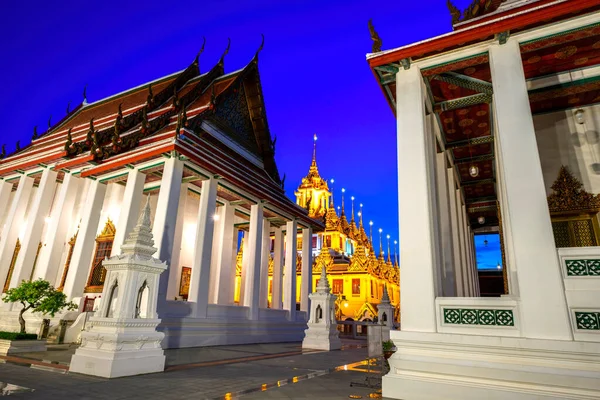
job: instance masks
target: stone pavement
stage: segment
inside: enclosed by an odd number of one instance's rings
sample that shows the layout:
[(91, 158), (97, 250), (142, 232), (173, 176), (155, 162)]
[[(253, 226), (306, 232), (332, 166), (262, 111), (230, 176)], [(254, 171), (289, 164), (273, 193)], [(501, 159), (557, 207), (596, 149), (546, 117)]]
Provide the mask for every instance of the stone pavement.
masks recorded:
[(43, 399), (61, 397), (80, 399), (120, 399), (133, 398), (156, 399), (179, 399), (188, 397), (196, 399), (279, 398), (347, 399), (349, 395), (357, 395), (366, 398), (376, 389), (349, 387), (352, 381), (363, 382), (366, 374), (359, 369), (365, 366), (354, 365), (366, 358), (366, 349), (348, 345), (343, 351), (300, 353), (299, 343), (227, 346), (170, 351), (170, 367), (163, 373), (122, 378), (112, 380), (76, 374), (67, 374), (25, 367), (8, 363), (0, 364), (0, 381), (32, 389), (33, 392), (18, 392), (10, 395), (16, 399)]

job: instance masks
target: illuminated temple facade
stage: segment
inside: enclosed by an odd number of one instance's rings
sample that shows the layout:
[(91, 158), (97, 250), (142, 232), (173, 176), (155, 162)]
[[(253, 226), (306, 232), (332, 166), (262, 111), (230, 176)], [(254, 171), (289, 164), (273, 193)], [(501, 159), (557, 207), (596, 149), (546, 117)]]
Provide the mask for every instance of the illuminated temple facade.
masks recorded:
[(362, 203), (356, 220), (353, 197), (349, 223), (344, 206), (344, 189), (342, 189), (342, 203), (339, 215), (334, 204), (334, 197), (327, 181), (320, 176), (317, 164), (316, 145), (316, 135), (315, 135), (312, 161), (307, 176), (303, 178), (295, 194), (297, 204), (306, 209), (310, 218), (323, 221), (325, 230), (313, 233), (311, 246), (314, 259), (312, 274), (315, 288), (321, 273), (321, 269), (325, 266), (332, 293), (338, 296), (336, 304), (336, 316), (338, 320), (370, 321), (377, 315), (377, 307), (383, 295), (385, 285), (391, 302), (395, 309), (398, 318), (400, 297), (399, 288), (399, 270), (396, 255), (392, 261), (388, 235), (387, 256), (385, 256), (381, 235), (378, 254), (374, 248), (372, 234), (367, 235), (363, 222)]
[[(201, 72), (198, 58), (184, 70), (88, 105), (86, 100), (43, 134), (35, 132), (31, 143), (7, 155), (3, 148), (0, 165), (0, 289), (14, 288), (23, 280), (42, 278), (50, 282), (78, 305), (78, 311), (56, 315), (50, 322), (50, 331), (66, 325), (65, 341), (74, 340), (86, 323), (85, 312), (110, 308), (118, 301), (116, 280), (108, 298), (100, 297), (107, 283), (103, 260), (119, 254), (126, 237), (132, 231), (148, 195), (156, 258), (169, 266), (160, 279), (156, 295), (158, 317), (162, 320), (158, 329), (165, 334), (162, 348), (258, 342), (301, 341), (306, 324), (312, 280), (312, 253), (308, 247), (314, 232), (324, 230), (323, 222), (310, 217), (306, 210), (287, 198), (274, 159), (275, 148), (268, 127), (258, 70), (258, 53), (244, 68), (225, 74), (224, 55), (211, 69)], [(16, 329), (18, 305), (1, 304), (0, 330)], [(28, 329), (37, 333), (43, 317), (26, 313)], [(244, 236), (244, 258), (238, 264), (239, 237)], [(297, 238), (303, 238), (303, 258), (298, 257)], [(110, 302), (110, 307), (101, 307), (102, 302)]]
[[(600, 206), (599, 128), (600, 124), (600, 2), (593, 0), (475, 0), (462, 12), (448, 0), (453, 32), (401, 47), (382, 50), (382, 41), (370, 23), (373, 50), (366, 58), (397, 122), (401, 283), (401, 330), (390, 332), (398, 351), (389, 359), (391, 370), (383, 379), (383, 397), (409, 400), (432, 399), (600, 399), (600, 247), (598, 221)], [(500, 236), (504, 288), (502, 296), (481, 297), (473, 273), (473, 236), (480, 232), (495, 232)]]

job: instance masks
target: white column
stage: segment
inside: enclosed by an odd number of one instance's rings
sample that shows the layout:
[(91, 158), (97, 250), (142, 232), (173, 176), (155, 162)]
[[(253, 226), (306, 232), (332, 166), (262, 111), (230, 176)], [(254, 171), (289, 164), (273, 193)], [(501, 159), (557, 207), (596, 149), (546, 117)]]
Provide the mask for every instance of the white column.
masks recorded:
[(249, 260), (248, 256), (249, 252), (248, 250), (250, 245), (248, 240), (249, 236), (249, 232), (244, 232), (244, 235), (242, 239), (242, 247), (243, 251), (242, 256), (242, 267), (240, 285), (239, 305), (247, 306), (244, 302), (245, 296), (245, 290), (246, 286), (247, 274), (249, 267)]
[(466, 273), (466, 280), (467, 294), (469, 297), (473, 297), (472, 278), (472, 268), (470, 256), (470, 240), (469, 240), (467, 227), (468, 221), (468, 217), (466, 211), (466, 207), (464, 204), (461, 209), (461, 213), (462, 225), (461, 225), (464, 247), (464, 266)]
[(506, 44), (490, 46), (490, 63), (494, 93), (493, 105), (497, 120), (497, 131), (498, 145), (503, 158), (503, 168), (500, 172), (504, 175), (507, 203), (502, 205), (502, 217), (510, 220), (513, 256), (519, 283), (522, 330), (524, 337), (550, 339), (573, 340), (561, 274), (553, 234), (543, 178), (520, 52), (519, 43), (515, 40), (509, 40)]
[(458, 236), (460, 248), (460, 257), (461, 261), (460, 266), (462, 278), (463, 296), (468, 297), (470, 296), (468, 282), (468, 274), (466, 254), (466, 239), (464, 233), (464, 215), (462, 202), (462, 198), (460, 189), (456, 191), (457, 205), (458, 229)]
[(300, 310), (306, 312), (308, 317), (308, 313), (310, 309), (310, 303), (309, 294), (313, 291), (312, 284), (312, 228), (304, 228), (302, 232), (303, 235), (302, 240), (302, 259), (301, 282), (301, 303)]
[(3, 207), (0, 211), (0, 241), (2, 238), (2, 233), (6, 215), (8, 211), (9, 205), (10, 196), (12, 191), (13, 186), (12, 183), (7, 182), (0, 179), (0, 205)]
[(168, 270), (161, 274), (159, 278), (158, 304), (159, 312), (161, 309), (161, 303), (166, 299), (172, 262), (172, 256), (176, 249), (174, 245), (175, 232), (181, 191), (181, 184), (183, 173), (183, 162), (176, 157), (171, 157), (165, 161), (161, 183), (157, 201), (156, 211), (152, 231), (155, 244), (157, 251), (153, 256), (168, 263)]
[(441, 258), (442, 270), (441, 272), (443, 296), (450, 297), (456, 296), (454, 276), (454, 271), (453, 240), (451, 232), (450, 209), (450, 204), (448, 196), (448, 190), (446, 157), (445, 153), (438, 153), (436, 156), (437, 175), (438, 188), (437, 192), (440, 223), (441, 253)]
[(223, 224), (222, 222), (224, 207), (218, 204), (215, 209), (213, 221), (213, 239), (211, 255), (211, 259), (209, 283), (209, 303), (216, 304), (215, 298), (218, 291), (218, 286), (217, 277), (220, 272), (219, 269), (219, 254), (221, 253), (223, 244), (222, 239), (222, 232)]
[(461, 297), (465, 296), (464, 287), (462, 281), (462, 273), (460, 251), (460, 244), (458, 222), (456, 187), (452, 168), (448, 169), (447, 173), (449, 182), (450, 182), (448, 189), (448, 197), (450, 204), (451, 235), (451, 237), (453, 248), (453, 259), (455, 276), (456, 296)]
[(244, 252), (248, 251), (248, 262), (245, 282), (243, 305), (249, 307), (248, 317), (252, 320), (257, 320), (259, 316), (260, 273), (262, 249), (263, 221), (263, 204), (251, 205), (250, 225), (248, 239), (248, 248), (244, 247)]
[(77, 193), (80, 188), (81, 179), (76, 177), (69, 173), (65, 173), (59, 192), (56, 197), (47, 227), (43, 241), (44, 245), (40, 252), (34, 275), (34, 280), (39, 278), (50, 281), (53, 285), (60, 266), (61, 257), (67, 240), (68, 230), (72, 222), (73, 214)]
[(27, 220), (21, 244), (21, 249), (18, 255), (13, 272), (10, 287), (17, 287), (24, 280), (29, 280), (33, 271), (34, 263), (37, 255), (38, 248), (41, 238), (45, 220), (49, 213), (56, 187), (57, 172), (48, 169), (44, 169), (32, 204), (28, 212)]
[(272, 284), (272, 299), (271, 308), (276, 309), (282, 309), (282, 295), (283, 273), (283, 257), (284, 245), (282, 228), (275, 228), (274, 245), (273, 267)]
[(236, 243), (234, 232), (235, 207), (226, 202), (221, 208), (218, 234), (220, 245), (218, 250), (214, 283), (215, 289), (213, 300), (215, 304), (229, 305), (233, 302), (232, 284), (234, 284), (235, 272), (235, 253), (233, 243)]
[(73, 251), (70, 267), (67, 274), (63, 291), (69, 300), (82, 296), (92, 259), (95, 244), (95, 240), (107, 186), (96, 180), (90, 182), (86, 198), (81, 215), (81, 223), (78, 235)]
[(181, 274), (181, 268), (179, 264), (181, 253), (183, 229), (186, 205), (188, 194), (189, 183), (185, 183), (181, 185), (175, 229), (173, 241), (173, 248), (171, 258), (171, 263), (168, 272), (163, 273), (168, 275), (167, 299), (171, 300), (180, 294), (179, 293), (178, 281)]
[(116, 228), (115, 236), (111, 252), (111, 257), (120, 254), (121, 250), (121, 246), (124, 242), (125, 238), (129, 235), (135, 226), (139, 217), (146, 175), (136, 169), (129, 170), (125, 189), (121, 203), (119, 218), (115, 228)]
[(297, 222), (294, 220), (286, 223), (285, 250), (284, 288), (283, 307), (289, 311), (288, 318), (291, 321), (295, 321), (296, 317), (296, 269), (297, 247)]
[(268, 308), (268, 269), (270, 249), (270, 222), (264, 218), (263, 225), (262, 251), (261, 260), (260, 281), (259, 308)]
[(433, 225), (433, 214), (434, 200), (432, 196), (432, 171), (434, 167), (430, 155), (430, 139), (425, 128), (425, 117), (423, 87), (423, 81), (418, 67), (413, 65), (409, 70), (402, 69), (396, 74), (397, 105), (396, 109), (397, 123), (398, 179), (399, 201), (400, 252), (402, 270), (401, 283), (401, 322), (403, 330), (411, 331), (436, 332), (435, 298), (437, 294), (436, 281), (436, 272), (435, 243)]
[(216, 208), (217, 180), (213, 178), (202, 181), (202, 192), (200, 198), (196, 230), (195, 245), (189, 291), (188, 301), (196, 303), (195, 313), (197, 317), (206, 318), (209, 298), (209, 292), (210, 272), (212, 251), (214, 230), (214, 217)]
[(26, 176), (22, 176), (18, 184), (17, 190), (15, 194), (8, 213), (3, 231), (3, 235), (0, 241), (0, 288), (3, 288), (5, 283), (19, 233), (22, 226), (25, 222), (24, 219), (31, 192), (33, 187), (34, 179)]

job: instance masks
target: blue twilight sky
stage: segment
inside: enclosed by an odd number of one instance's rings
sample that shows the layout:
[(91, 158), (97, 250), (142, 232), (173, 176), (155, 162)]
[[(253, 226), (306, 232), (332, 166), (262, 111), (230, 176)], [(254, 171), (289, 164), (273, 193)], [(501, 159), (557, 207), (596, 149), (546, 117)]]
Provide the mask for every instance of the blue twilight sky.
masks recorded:
[(475, 236), (475, 241), (477, 264), (478, 269), (483, 270), (498, 270), (498, 265), (502, 266), (500, 243), (499, 236), (498, 234), (479, 234)]
[[(0, 41), (3, 51), (2, 74), (4, 80), (0, 106), (0, 144), (5, 142), (10, 153), (19, 139), (22, 147), (30, 141), (34, 125), (44, 133), (51, 114), (54, 122), (62, 118), (70, 101), (72, 109), (80, 103), (84, 86), (91, 102), (183, 69), (192, 61), (205, 36), (208, 42), (201, 58), (202, 72), (213, 66), (231, 37), (231, 49), (225, 61), (226, 72), (241, 68), (250, 60), (260, 43), (262, 32), (266, 39), (259, 66), (271, 134), (277, 138), (276, 158), (281, 175), (286, 174), (286, 190), (290, 198), (310, 164), (313, 133), (318, 135), (318, 165), (323, 178), (335, 178), (335, 200), (339, 206), (341, 188), (346, 187), (346, 209), (350, 208), (349, 196), (355, 196), (357, 205), (363, 202), (366, 221), (373, 220), (376, 229), (381, 228), (395, 240), (398, 236), (396, 151), (394, 118), (364, 58), (372, 45), (366, 21), (372, 18), (386, 50), (448, 32), (451, 26), (445, 0), (425, 1), (401, 1), (378, 4), (371, 1), (262, 1), (149, 1), (139, 2), (105, 0), (101, 2), (63, 1), (59, 3), (36, 0), (13, 2), (4, 6), (5, 19), (0, 26)], [(454, 0), (459, 7), (465, 8), (471, 0)]]

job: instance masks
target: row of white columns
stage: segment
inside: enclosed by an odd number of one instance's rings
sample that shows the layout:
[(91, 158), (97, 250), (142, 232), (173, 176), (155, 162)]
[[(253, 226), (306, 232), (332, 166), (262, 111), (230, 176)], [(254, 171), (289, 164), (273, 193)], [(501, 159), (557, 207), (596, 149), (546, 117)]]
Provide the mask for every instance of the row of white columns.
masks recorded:
[[(67, 173), (61, 185), (56, 184), (57, 173), (49, 169), (44, 169), (38, 187), (32, 197), (34, 179), (26, 176), (21, 177), (6, 216), (1, 222), (5, 224), (0, 241), (0, 277), (6, 278), (21, 225), (26, 221), (21, 240), (21, 248), (12, 275), (10, 287), (15, 287), (23, 280), (32, 277), (56, 281), (70, 226), (73, 227), (74, 211), (77, 201), (82, 204), (77, 236), (63, 290), (69, 299), (81, 297), (88, 277), (107, 186), (99, 181), (79, 178)], [(237, 230), (234, 225), (235, 207), (227, 203), (217, 209), (217, 179), (211, 178), (203, 181), (198, 213), (188, 301), (195, 303), (193, 312), (196, 317), (206, 317), (209, 303), (226, 305), (233, 304), (235, 281), (235, 262), (237, 243)], [(182, 184), (183, 162), (175, 158), (169, 158), (165, 163), (154, 219), (153, 232), (158, 258), (169, 263), (169, 272), (161, 275), (158, 298), (164, 300), (176, 297), (179, 273), (179, 261), (188, 184)], [(259, 319), (259, 308), (266, 308), (268, 299), (268, 267), (270, 248), (271, 225), (263, 214), (263, 204), (251, 205), (249, 234), (245, 244), (245, 254), (242, 305), (249, 307), (249, 319)], [(283, 228), (274, 228), (275, 240), (272, 308), (289, 310), (290, 319), (295, 319), (296, 303), (296, 220), (286, 224), (286, 272), (285, 294), (283, 280)], [(144, 189), (145, 175), (136, 169), (130, 169), (124, 189), (111, 255), (118, 255), (127, 233), (133, 229), (138, 218)], [(312, 230), (303, 229), (304, 249), (302, 282), (301, 309), (308, 312), (308, 296), (311, 284), (312, 259), (311, 254)], [(6, 205), (10, 202), (12, 183), (0, 182), (0, 198)], [(37, 248), (41, 240), (44, 244), (33, 272)], [(51, 214), (42, 240), (44, 221), (51, 210)], [(282, 297), (287, 300), (284, 308)]]
[[(572, 339), (559, 266), (553, 236), (525, 78), (518, 43), (511, 39), (505, 45), (491, 44), (489, 51), (494, 95), (493, 110), (495, 115), (497, 168), (507, 264), (511, 296), (519, 300), (522, 335), (526, 337), (567, 340)], [(467, 296), (479, 293), (474, 268), (456, 268), (453, 275), (447, 261), (452, 260), (455, 265), (475, 265), (473, 237), (466, 220), (466, 211), (450, 170), (445, 170), (440, 157), (437, 161), (430, 156), (433, 151), (433, 131), (427, 128), (425, 110), (425, 89), (418, 65), (413, 65), (407, 70), (400, 70), (396, 77), (400, 238), (402, 274), (401, 280), (402, 328), (408, 331), (433, 332), (437, 331), (435, 298), (452, 292), (452, 287), (443, 283), (454, 275), (458, 295)], [(437, 185), (431, 183), (437, 169)], [(444, 242), (453, 237), (451, 247)], [(437, 278), (445, 273), (444, 281)], [(447, 194), (441, 194), (445, 187)]]

